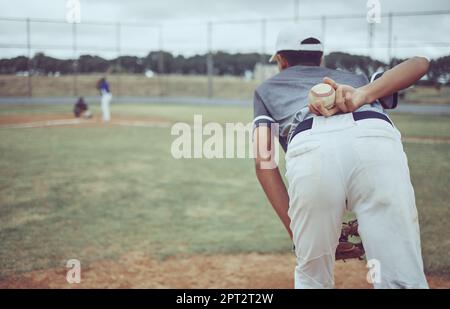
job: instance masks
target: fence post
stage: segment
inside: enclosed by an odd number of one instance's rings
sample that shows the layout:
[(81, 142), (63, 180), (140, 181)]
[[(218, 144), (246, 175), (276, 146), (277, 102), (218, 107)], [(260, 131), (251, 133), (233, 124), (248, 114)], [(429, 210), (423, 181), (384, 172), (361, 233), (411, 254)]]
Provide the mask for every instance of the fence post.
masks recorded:
[(117, 58), (116, 62), (117, 70), (117, 86), (116, 94), (117, 92), (117, 97), (119, 97), (121, 93), (121, 62), (120, 58), (121, 50), (121, 24), (119, 21), (116, 25), (116, 46)]
[(208, 52), (207, 57), (207, 65), (208, 85), (208, 98), (212, 98), (214, 93), (213, 88), (213, 81), (214, 67), (212, 49), (212, 38), (213, 26), (212, 22), (208, 22), (207, 27), (207, 48)]
[(374, 27), (374, 23), (370, 22), (368, 24), (368, 53), (371, 54), (372, 54), (373, 41)]
[(265, 57), (266, 51), (266, 37), (267, 31), (266, 33), (267, 25), (267, 21), (266, 19), (262, 19), (261, 22), (261, 53), (260, 57), (261, 71), (262, 77), (261, 75), (261, 80), (264, 80), (266, 77), (266, 66), (265, 68), (266, 60), (266, 55)]
[(300, 7), (299, 0), (294, 0), (294, 20), (295, 22), (299, 22), (299, 11)]
[(78, 94), (77, 83), (78, 66), (77, 51), (77, 33), (76, 24), (74, 21), (72, 24), (72, 31), (73, 43), (72, 47), (73, 55), (73, 93), (76, 98)]
[(326, 27), (326, 17), (324, 14), (321, 18), (321, 35), (322, 45), (325, 46)]
[(28, 75), (27, 80), (27, 89), (28, 97), (32, 98), (32, 78), (31, 73), (32, 75), (31, 68), (31, 43), (31, 39), (30, 18), (26, 18), (26, 33), (27, 33), (26, 37), (27, 53), (28, 57), (27, 66)]
[(389, 64), (391, 63), (392, 59), (392, 43), (393, 25), (393, 15), (391, 11), (388, 15), (388, 58)]
[(159, 74), (158, 78), (159, 84), (159, 90), (160, 96), (164, 96), (165, 92), (163, 80), (163, 76), (165, 68), (164, 67), (164, 58), (163, 47), (164, 49), (163, 42), (163, 25), (160, 25), (158, 31), (158, 41), (159, 46), (158, 63), (158, 68)]

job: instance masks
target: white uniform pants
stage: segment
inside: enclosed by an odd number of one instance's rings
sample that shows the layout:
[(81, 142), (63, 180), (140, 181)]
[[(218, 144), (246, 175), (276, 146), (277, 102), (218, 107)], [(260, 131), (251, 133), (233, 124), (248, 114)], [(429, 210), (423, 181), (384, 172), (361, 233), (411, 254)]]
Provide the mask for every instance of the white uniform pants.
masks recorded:
[(102, 93), (101, 102), (102, 118), (104, 122), (109, 122), (111, 118), (110, 113), (110, 102), (112, 98), (112, 96), (111, 94), (107, 92), (104, 92)]
[(312, 129), (297, 134), (290, 143), (286, 156), (286, 175), (289, 185), (290, 208), (289, 213), (296, 248), (297, 264), (295, 271), (295, 288), (333, 288), (335, 252), (340, 234), (343, 216), (346, 209), (355, 213), (359, 223), (359, 232), (365, 248), (367, 260), (377, 265), (374, 288), (428, 288), (423, 270), (418, 219), (413, 188), (410, 179), (406, 156), (403, 150), (400, 132), (386, 121), (378, 119), (369, 119), (354, 121), (351, 113), (328, 118), (320, 117), (314, 118)]

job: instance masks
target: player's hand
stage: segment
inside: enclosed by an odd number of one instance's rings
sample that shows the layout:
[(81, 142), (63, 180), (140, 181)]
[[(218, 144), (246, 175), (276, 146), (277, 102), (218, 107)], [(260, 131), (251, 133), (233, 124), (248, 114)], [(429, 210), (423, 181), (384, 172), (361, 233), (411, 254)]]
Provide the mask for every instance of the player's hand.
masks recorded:
[(333, 108), (329, 109), (325, 108), (321, 100), (320, 99), (313, 102), (308, 105), (310, 112), (318, 116), (322, 116), (329, 117), (341, 111), (340, 110), (336, 105)]
[(355, 88), (351, 86), (336, 83), (333, 79), (326, 77), (323, 80), (324, 83), (328, 84), (334, 88), (336, 93), (335, 103), (335, 107), (341, 112), (345, 113), (349, 113), (354, 111), (359, 108), (364, 104), (368, 103), (368, 96), (364, 90), (360, 88)]

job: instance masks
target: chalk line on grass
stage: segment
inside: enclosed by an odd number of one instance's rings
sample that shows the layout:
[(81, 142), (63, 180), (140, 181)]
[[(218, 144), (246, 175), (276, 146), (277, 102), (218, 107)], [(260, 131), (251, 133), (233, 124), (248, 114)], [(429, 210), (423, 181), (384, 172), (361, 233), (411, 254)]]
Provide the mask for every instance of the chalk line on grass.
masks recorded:
[(154, 127), (167, 128), (169, 127), (173, 124), (169, 122), (159, 122), (139, 121), (115, 121), (111, 124), (122, 126), (142, 127), (145, 127), (156, 128)]
[[(37, 128), (57, 126), (75, 125), (86, 124), (94, 124), (96, 123), (88, 120), (80, 119), (61, 119), (59, 120), (39, 121), (35, 122), (21, 123), (2, 125), (0, 125), (0, 128)], [(151, 121), (138, 121), (118, 120), (114, 120), (109, 124), (121, 126), (138, 127), (144, 127), (153, 128), (158, 127), (163, 128), (167, 128), (171, 126), (171, 122)], [(102, 124), (101, 122), (97, 124)]]
[(448, 138), (428, 137), (404, 137), (403, 136), (402, 141), (406, 143), (421, 144), (450, 144), (450, 139)]
[(56, 120), (42, 121), (26, 123), (11, 124), (5, 125), (1, 125), (0, 128), (32, 128), (49, 127), (53, 126), (70, 125), (74, 125), (81, 124), (83, 120), (77, 119), (62, 119), (60, 120)]

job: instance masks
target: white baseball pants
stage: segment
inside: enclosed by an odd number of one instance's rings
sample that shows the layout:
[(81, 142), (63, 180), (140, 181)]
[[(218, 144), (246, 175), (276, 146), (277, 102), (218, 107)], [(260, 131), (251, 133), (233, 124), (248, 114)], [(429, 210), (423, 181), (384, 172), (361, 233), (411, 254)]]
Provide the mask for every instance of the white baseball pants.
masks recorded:
[(344, 212), (348, 210), (354, 212), (359, 222), (359, 232), (365, 248), (367, 260), (376, 266), (376, 274), (372, 274), (375, 288), (428, 288), (423, 269), (418, 219), (413, 188), (411, 182), (406, 156), (403, 150), (400, 132), (384, 120), (376, 119), (354, 120), (351, 113), (328, 118), (322, 117), (314, 118), (312, 129), (297, 134), (290, 143), (286, 156), (286, 175), (289, 185), (288, 189), (290, 200), (289, 215), (296, 248), (297, 264), (295, 271), (295, 288), (334, 288), (334, 272), (335, 252), (339, 239)]
[(110, 102), (112, 98), (112, 96), (111, 94), (107, 92), (103, 92), (101, 98), (101, 102), (102, 118), (104, 122), (109, 122), (111, 118), (110, 113)]

